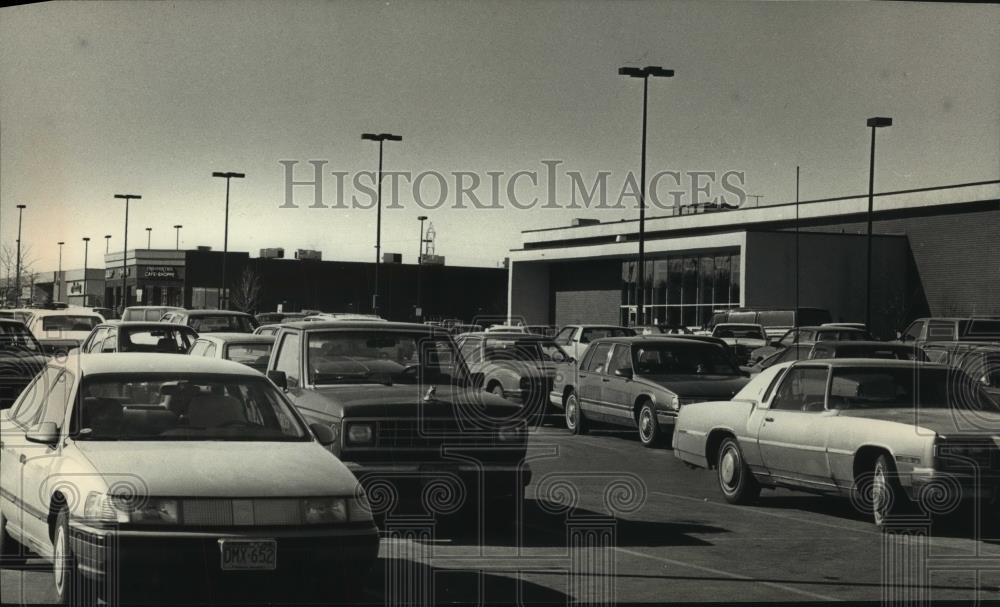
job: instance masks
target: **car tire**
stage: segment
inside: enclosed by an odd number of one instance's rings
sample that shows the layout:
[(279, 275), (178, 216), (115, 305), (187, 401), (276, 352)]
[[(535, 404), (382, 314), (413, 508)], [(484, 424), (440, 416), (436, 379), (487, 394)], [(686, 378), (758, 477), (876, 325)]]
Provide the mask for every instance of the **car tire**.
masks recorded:
[(6, 530), (7, 521), (1, 510), (0, 512), (0, 564), (5, 568), (20, 566), (24, 564), (26, 560), (22, 552), (23, 548), (12, 538)]
[(570, 392), (566, 398), (564, 408), (564, 416), (567, 428), (573, 435), (581, 435), (588, 433), (588, 425), (587, 420), (580, 406), (579, 400), (575, 392)]
[(69, 531), (69, 513), (67, 508), (63, 507), (58, 514), (52, 540), (53, 546), (53, 579), (58, 603), (62, 605), (74, 605), (85, 604), (81, 595), (81, 577), (71, 545)]
[(660, 427), (657, 419), (654, 404), (647, 400), (640, 407), (637, 417), (638, 433), (641, 444), (645, 447), (650, 448), (656, 447), (661, 445), (663, 441), (663, 432)]
[(727, 437), (722, 442), (719, 449), (716, 468), (719, 485), (726, 501), (733, 504), (747, 504), (756, 500), (760, 493), (760, 486), (749, 467), (746, 463), (738, 443), (734, 437)]
[(896, 521), (901, 513), (905, 512), (909, 501), (899, 481), (893, 460), (888, 454), (882, 454), (877, 459), (872, 473), (871, 488), (871, 515), (876, 527), (884, 531)]

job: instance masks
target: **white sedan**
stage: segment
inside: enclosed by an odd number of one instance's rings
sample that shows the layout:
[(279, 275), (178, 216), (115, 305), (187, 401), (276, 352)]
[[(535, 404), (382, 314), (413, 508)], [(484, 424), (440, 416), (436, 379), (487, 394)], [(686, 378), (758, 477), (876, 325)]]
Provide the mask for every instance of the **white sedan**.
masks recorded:
[(168, 597), (174, 591), (250, 592), (252, 602), (311, 583), (326, 601), (355, 587), (377, 557), (378, 539), (364, 493), (354, 475), (323, 445), (333, 443), (332, 431), (324, 425), (307, 426), (280, 390), (256, 371), (234, 362), (163, 354), (109, 356), (84, 354), (48, 364), (8, 411), (0, 413), (2, 460), (0, 483), (0, 551), (5, 561), (23, 558), (30, 551), (53, 563), (55, 591), (63, 603), (93, 604), (97, 598), (113, 600), (138, 589), (140, 597)]

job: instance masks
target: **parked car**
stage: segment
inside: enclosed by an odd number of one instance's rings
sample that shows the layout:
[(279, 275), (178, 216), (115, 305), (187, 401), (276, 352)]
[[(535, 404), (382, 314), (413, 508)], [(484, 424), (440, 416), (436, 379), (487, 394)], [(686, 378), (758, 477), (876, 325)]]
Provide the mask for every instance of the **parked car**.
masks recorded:
[(274, 342), (274, 336), (269, 336), (238, 333), (212, 333), (199, 336), (190, 349), (189, 354), (196, 356), (234, 361), (250, 367), (262, 373), (266, 372), (270, 355)]
[(747, 372), (753, 377), (765, 370), (771, 367), (782, 363), (799, 361), (808, 359), (816, 342), (806, 341), (799, 341), (776, 351), (770, 355), (748, 366), (741, 367), (741, 369)]
[(779, 337), (792, 327), (818, 325), (831, 322), (832, 319), (828, 309), (801, 307), (796, 310), (792, 309), (765, 309), (737, 308), (718, 310), (714, 312), (705, 330), (710, 333), (718, 323), (723, 323), (761, 324), (764, 328), (768, 338), (773, 339)]
[(712, 330), (712, 336), (723, 340), (732, 350), (739, 364), (746, 364), (749, 360), (751, 352), (766, 345), (767, 339), (763, 325), (755, 324), (719, 323)]
[(574, 360), (581, 360), (590, 343), (597, 339), (608, 337), (625, 337), (637, 335), (633, 328), (609, 325), (569, 325), (563, 327), (556, 335), (554, 339)]
[(280, 324), (269, 324), (265, 325), (262, 325), (256, 328), (253, 332), (254, 335), (269, 336), (273, 336), (277, 334), (280, 329)]
[(855, 328), (830, 326), (804, 326), (791, 329), (784, 333), (779, 339), (752, 351), (748, 360), (751, 365), (796, 342), (841, 341), (873, 341), (869, 331)]
[(811, 359), (853, 358), (917, 361), (930, 362), (925, 352), (919, 348), (899, 342), (859, 341), (822, 341), (814, 344), (806, 358)]
[(17, 320), (27, 325), (34, 311), (33, 309), (25, 308), (6, 308), (4, 309), (0, 309), (0, 319), (10, 319)]
[(165, 314), (172, 312), (183, 312), (184, 308), (169, 306), (128, 306), (123, 312), (120, 319), (124, 322), (135, 321), (149, 321), (156, 322), (161, 320)]
[(241, 312), (225, 310), (181, 310), (166, 313), (161, 320), (168, 323), (188, 325), (200, 334), (217, 332), (252, 333), (259, 326), (256, 319), (251, 315)]
[(974, 379), (979, 381), (996, 402), (1000, 403), (1000, 343), (992, 342), (950, 341), (931, 341), (923, 344), (922, 350), (932, 361), (942, 363), (961, 370)]
[(283, 599), (304, 580), (317, 579), (317, 599), (328, 600), (354, 585), (376, 560), (379, 541), (365, 497), (354, 475), (323, 446), (334, 440), (328, 425), (308, 426), (284, 395), (261, 375), (240, 364), (168, 355), (103, 356), (83, 354), (64, 363), (50, 362), (9, 411), (0, 412), (4, 465), (0, 470), (0, 549), (6, 558), (18, 555), (16, 541), (52, 563), (58, 602), (96, 603), (101, 596), (79, 597), (84, 581), (113, 591), (125, 603), (131, 588), (139, 581), (143, 599), (168, 600), (169, 592), (207, 592), (201, 599), (216, 598), (225, 586), (246, 589), (254, 601)]
[(80, 346), (81, 353), (147, 353), (186, 354), (199, 335), (188, 326), (157, 322), (131, 321), (113, 321), (103, 323), (94, 328)]
[(263, 326), (273, 324), (279, 324), (282, 322), (287, 322), (300, 320), (306, 317), (306, 314), (299, 312), (273, 312), (269, 313), (260, 313), (255, 316), (260, 325)]
[(733, 397), (747, 382), (745, 375), (735, 364), (723, 345), (691, 338), (639, 336), (632, 337), (603, 338), (593, 342), (578, 366), (575, 380), (560, 397), (565, 413), (567, 427), (573, 434), (585, 434), (593, 420), (636, 429), (643, 445), (651, 447), (670, 439), (678, 411), (687, 405), (705, 400), (717, 400)]
[(337, 437), (332, 449), (368, 488), (399, 497), (384, 504), (385, 509), (406, 508), (420, 502), (429, 485), (466, 495), (469, 502), (478, 507), (479, 486), (485, 489), (486, 508), (503, 508), (503, 520), (513, 520), (512, 509), (532, 476), (525, 458), (527, 430), (522, 408), (477, 388), (461, 355), (447, 330), (420, 324), (375, 321), (288, 322), (281, 326), (268, 367), (268, 377), (281, 387), (308, 421), (327, 425)]
[(22, 322), (16, 320), (0, 318), (0, 409), (7, 409), (44, 366), (48, 357), (43, 354), (42, 347)]
[(531, 414), (543, 414), (548, 407), (550, 393), (557, 375), (568, 375), (571, 371), (572, 358), (550, 338), (534, 334), (481, 332), (463, 334), (455, 340), (476, 384), (486, 391), (528, 408)]
[(1000, 317), (936, 317), (916, 319), (897, 336), (902, 341), (920, 344), (933, 341), (967, 341), (1000, 342)]
[(44, 352), (49, 354), (64, 353), (72, 349), (77, 348), (96, 326), (104, 322), (104, 318), (89, 309), (75, 308), (68, 308), (59, 310), (35, 310), (32, 315), (27, 325), (42, 347)]
[[(968, 498), (1000, 489), (1000, 410), (969, 376), (937, 364), (886, 360), (841, 359), (805, 361), (774, 366), (756, 377), (730, 401), (701, 403), (683, 408), (678, 416), (675, 438), (675, 456), (694, 466), (715, 469), (722, 494), (730, 503), (743, 504), (756, 500), (762, 487), (782, 487), (845, 496), (853, 493), (869, 504), (873, 520), (880, 528), (889, 524), (913, 501), (935, 500), (935, 495)], [(981, 478), (983, 486), (975, 486), (975, 478)], [(941, 511), (933, 506), (927, 512)]]

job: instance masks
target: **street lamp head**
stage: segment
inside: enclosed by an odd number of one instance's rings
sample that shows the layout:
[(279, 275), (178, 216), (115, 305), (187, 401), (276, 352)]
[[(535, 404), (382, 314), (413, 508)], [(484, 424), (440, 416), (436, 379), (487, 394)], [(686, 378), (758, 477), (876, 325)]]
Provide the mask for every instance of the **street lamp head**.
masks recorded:
[(379, 135), (372, 133), (364, 133), (361, 135), (361, 139), (364, 140), (376, 141), (380, 141)]
[(81, 239), (85, 242), (89, 242), (91, 240), (90, 237), (84, 237)]
[(383, 133), (379, 136), (386, 141), (402, 141), (402, 137), (400, 136), (387, 133)]
[(424, 221), (428, 219), (428, 217), (426, 216), (422, 215), (417, 217), (417, 219), (420, 221)]
[(241, 173), (233, 172), (213, 172), (212, 175), (213, 177), (226, 178), (245, 178), (245, 174)]
[(112, 235), (108, 234), (104, 236), (105, 239), (109, 239), (113, 236)]
[(26, 208), (26, 205), (22, 204), (18, 204), (20, 205), (16, 205), (16, 208), (21, 209), (23, 209), (22, 210)]
[(674, 77), (674, 70), (663, 68), (659, 66), (647, 66), (643, 68), (631, 67), (621, 67), (618, 71), (619, 75), (636, 78), (657, 77)]
[(183, 225), (178, 224), (173, 226), (175, 229), (179, 229), (183, 228)]
[(141, 195), (125, 194), (116, 194), (115, 193), (114, 198), (119, 199), (141, 199), (142, 197)]
[(151, 227), (147, 227), (144, 229), (148, 232), (149, 232), (153, 229)]
[(873, 117), (868, 119), (867, 120), (867, 126), (876, 128), (892, 126), (892, 117)]
[(372, 133), (363, 133), (361, 136), (362, 140), (379, 141), (377, 142), (388, 141), (402, 141), (402, 137), (400, 136), (388, 133), (382, 133), (378, 134)]
[(57, 243), (59, 246), (63, 246), (65, 244), (64, 241), (60, 241)]

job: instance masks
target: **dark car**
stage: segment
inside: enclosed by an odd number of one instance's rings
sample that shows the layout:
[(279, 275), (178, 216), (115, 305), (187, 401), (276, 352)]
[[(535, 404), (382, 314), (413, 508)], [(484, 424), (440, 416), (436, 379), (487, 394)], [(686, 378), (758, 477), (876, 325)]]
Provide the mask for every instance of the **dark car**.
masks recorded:
[(482, 486), (487, 503), (503, 509), (508, 520), (532, 474), (524, 459), (527, 442), (527, 424), (520, 406), (482, 391), (475, 383), (456, 345), (446, 329), (420, 324), (373, 321), (338, 320), (288, 323), (281, 325), (268, 366), (267, 376), (285, 391), (308, 422), (328, 425), (338, 437), (330, 448), (357, 475), (382, 518), (423, 501), (424, 510), (445, 511), (462, 505), (422, 499), (436, 490), (473, 503)]
[(990, 316), (981, 317), (943, 317), (921, 318), (914, 321), (904, 330), (897, 337), (902, 341), (922, 344), (926, 342), (943, 341), (1000, 342), (1000, 317)]
[(0, 319), (0, 410), (9, 408), (27, 385), (43, 369), (48, 357), (43, 354), (42, 347), (22, 322), (9, 319)]
[(924, 361), (930, 361), (924, 351), (912, 345), (899, 342), (857, 341), (820, 341), (813, 346), (808, 355), (809, 359), (861, 358), (874, 359)]
[(564, 375), (570, 373), (572, 361), (568, 354), (550, 338), (541, 335), (518, 333), (482, 333), (462, 334), (456, 341), (475, 382), (485, 390), (495, 395), (529, 408), (532, 413), (544, 413), (557, 375)]
[(858, 328), (828, 325), (822, 326), (806, 326), (789, 329), (782, 337), (762, 347), (756, 349), (751, 352), (748, 363), (752, 365), (795, 343), (807, 342), (814, 343), (820, 341), (869, 341), (873, 339), (870, 333), (866, 330)]
[(189, 327), (162, 322), (117, 321), (110, 323), (103, 323), (95, 327), (79, 348), (82, 353), (124, 353), (129, 352), (186, 354), (199, 334)]
[(279, 324), (283, 322), (290, 322), (303, 319), (308, 315), (300, 312), (271, 312), (269, 313), (258, 313), (255, 318), (261, 326), (275, 324)]
[(575, 383), (568, 387), (563, 397), (567, 428), (575, 434), (584, 434), (593, 420), (636, 429), (643, 445), (652, 447), (672, 436), (674, 423), (681, 407), (692, 403), (713, 400), (728, 400), (747, 383), (746, 374), (740, 370), (726, 347), (712, 341), (682, 337), (650, 336), (601, 338), (591, 343), (578, 366)]
[(253, 333), (255, 329), (259, 327), (258, 321), (251, 315), (243, 312), (224, 310), (180, 310), (166, 313), (161, 320), (169, 323), (187, 325), (199, 333)]

